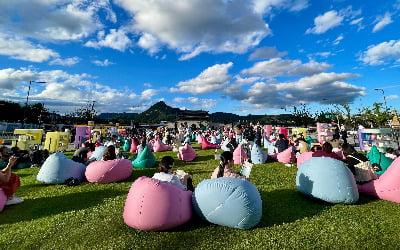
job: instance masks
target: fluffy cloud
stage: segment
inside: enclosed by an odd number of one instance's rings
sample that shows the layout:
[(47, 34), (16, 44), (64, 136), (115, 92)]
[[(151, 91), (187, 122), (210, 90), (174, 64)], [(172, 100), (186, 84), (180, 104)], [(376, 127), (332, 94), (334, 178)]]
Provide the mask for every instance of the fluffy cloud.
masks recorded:
[(81, 58), (75, 57), (73, 57), (71, 58), (62, 59), (60, 58), (55, 59), (48, 63), (51, 65), (56, 65), (67, 66), (71, 66), (76, 64), (79, 63), (80, 59)]
[(311, 61), (303, 65), (300, 60), (284, 60), (280, 58), (274, 58), (269, 60), (256, 63), (252, 68), (242, 70), (241, 74), (248, 75), (253, 75), (260, 76), (266, 78), (281, 76), (290, 76), (311, 75), (322, 72), (332, 67), (332, 66), (326, 63), (320, 63)]
[(170, 88), (170, 92), (182, 92), (196, 94), (203, 94), (221, 90), (226, 87), (231, 77), (228, 73), (229, 68), (231, 68), (234, 63), (230, 62), (225, 64), (217, 64), (210, 67), (205, 70), (199, 75), (195, 78), (191, 79), (187, 81), (183, 81), (178, 83), (178, 88)]
[(311, 33), (316, 34), (320, 34), (324, 33), (330, 29), (331, 29), (337, 26), (341, 25), (342, 21), (343, 21), (344, 17), (339, 15), (339, 13), (333, 10), (331, 10), (319, 16), (314, 19), (314, 24), (315, 26), (306, 30), (306, 34), (310, 34)]
[(126, 50), (131, 44), (131, 42), (124, 29), (118, 29), (120, 30), (112, 29), (111, 29), (109, 34), (105, 35), (105, 31), (100, 31), (97, 36), (98, 41), (92, 41), (94, 40), (88, 41), (85, 45), (85, 46), (100, 49), (98, 48), (106, 47), (118, 50), (122, 52)]
[(288, 54), (286, 53), (288, 52), (280, 52), (274, 47), (263, 47), (257, 49), (249, 56), (249, 60), (260, 60), (273, 58), (282, 57)]
[(132, 32), (136, 34), (140, 35), (139, 45), (151, 51), (157, 51), (160, 44), (164, 44), (170, 48), (184, 54), (181, 59), (189, 59), (203, 52), (210, 52), (221, 53), (225, 52), (244, 53), (250, 48), (258, 45), (263, 38), (271, 33), (267, 24), (263, 21), (262, 16), (255, 12), (247, 1), (205, 0), (193, 0), (189, 2), (185, 0), (169, 0), (159, 1), (137, 0), (116, 0), (115, 2), (132, 14), (133, 22)]
[(382, 29), (389, 24), (393, 22), (391, 18), (391, 14), (388, 12), (386, 12), (384, 16), (378, 17), (376, 20), (376, 24), (373, 29), (373, 32), (376, 32)]
[(367, 64), (377, 66), (375, 65), (380, 65), (394, 61), (399, 62), (400, 62), (400, 40), (392, 40), (387, 42), (383, 42), (377, 45), (372, 45), (368, 47), (367, 51), (363, 52), (359, 58), (362, 61)]
[(31, 43), (23, 39), (18, 37), (8, 36), (5, 34), (0, 33), (0, 55), (9, 56), (14, 59), (22, 60), (34, 62), (41, 62), (46, 61), (50, 59), (59, 57), (59, 54), (50, 49), (47, 49), (42, 46), (38, 45), (34, 45)]
[(23, 82), (28, 82), (33, 79), (37, 79), (37, 73), (33, 71), (27, 70), (18, 70), (10, 68), (6, 68), (8, 69), (1, 69), (0, 72), (0, 89), (5, 90), (11, 90), (16, 89), (19, 84)]
[(247, 104), (255, 105), (256, 107), (275, 108), (294, 106), (301, 104), (301, 103), (306, 104), (313, 102), (319, 103), (350, 102), (360, 95), (365, 95), (364, 88), (349, 84), (343, 81), (351, 78), (359, 76), (358, 75), (347, 73), (343, 73), (339, 74), (335, 73), (322, 73), (311, 76), (302, 78), (296, 81), (269, 84), (264, 82), (257, 82), (251, 86), (248, 90), (244, 90), (239, 94), (231, 95), (231, 98), (235, 99)]
[(105, 61), (96, 60), (92, 61), (92, 63), (98, 66), (105, 67), (115, 64), (115, 63), (112, 62), (107, 59), (103, 60)]
[(192, 107), (195, 109), (203, 109), (207, 110), (212, 108), (215, 107), (218, 102), (217, 100), (211, 99), (202, 99), (195, 97), (189, 97), (185, 98), (179, 97), (177, 97), (173, 99), (173, 102), (178, 103), (181, 105), (177, 105), (182, 107), (181, 103), (182, 104), (191, 106)]
[(308, 0), (254, 0), (253, 3), (253, 7), (256, 13), (265, 14), (271, 13), (274, 8), (279, 9), (287, 9), (290, 11), (299, 11), (308, 7), (309, 5)]

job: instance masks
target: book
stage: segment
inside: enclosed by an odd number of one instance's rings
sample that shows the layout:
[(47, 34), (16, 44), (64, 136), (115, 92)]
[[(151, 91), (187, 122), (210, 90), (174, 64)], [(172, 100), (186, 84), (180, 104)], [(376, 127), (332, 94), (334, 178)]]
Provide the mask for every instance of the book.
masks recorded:
[(240, 173), (241, 175), (246, 177), (249, 178), (252, 168), (253, 164), (247, 161), (245, 161), (242, 166)]

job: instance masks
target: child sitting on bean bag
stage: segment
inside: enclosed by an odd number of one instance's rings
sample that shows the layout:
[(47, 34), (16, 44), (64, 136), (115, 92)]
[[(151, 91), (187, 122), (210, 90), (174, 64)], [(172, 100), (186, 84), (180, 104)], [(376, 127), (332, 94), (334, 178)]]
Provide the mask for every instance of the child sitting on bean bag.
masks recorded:
[(14, 195), (15, 191), (20, 187), (20, 181), (19, 176), (13, 173), (11, 173), (11, 170), (17, 159), (17, 157), (13, 156), (12, 155), (9, 159), (7, 166), (2, 170), (0, 172), (0, 189), (2, 189), (7, 198), (5, 205), (12, 205), (20, 203), (24, 201), (22, 198), (16, 197)]

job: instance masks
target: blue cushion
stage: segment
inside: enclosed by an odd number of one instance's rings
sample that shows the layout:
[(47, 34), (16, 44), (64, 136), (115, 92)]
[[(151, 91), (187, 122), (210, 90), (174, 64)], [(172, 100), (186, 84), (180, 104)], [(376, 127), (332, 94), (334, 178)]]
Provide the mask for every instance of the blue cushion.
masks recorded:
[(37, 176), (38, 181), (50, 184), (57, 184), (64, 183), (68, 179), (72, 177), (77, 179), (81, 181), (85, 179), (85, 173), (86, 167), (84, 164), (73, 161), (60, 152), (56, 152), (48, 157), (40, 169)]
[(306, 195), (332, 203), (343, 203), (348, 204), (355, 203), (359, 197), (357, 186), (353, 175), (349, 169), (341, 161), (328, 157), (313, 157), (300, 164), (298, 169), (296, 179), (296, 184), (298, 191)]
[(225, 226), (242, 229), (247, 229), (253, 227), (258, 224), (262, 216), (262, 202), (261, 197), (256, 187), (251, 182), (241, 179), (226, 177), (220, 177), (222, 178), (207, 179), (198, 184), (193, 195), (193, 206), (197, 214), (204, 219), (212, 223)]
[(252, 163), (257, 164), (261, 164), (265, 163), (267, 159), (267, 155), (258, 144), (254, 144), (252, 147), (251, 154), (251, 159)]
[(106, 146), (98, 146), (100, 147), (96, 147), (95, 150), (90, 157), (90, 159), (96, 159), (97, 161), (101, 161), (104, 154), (107, 148)]

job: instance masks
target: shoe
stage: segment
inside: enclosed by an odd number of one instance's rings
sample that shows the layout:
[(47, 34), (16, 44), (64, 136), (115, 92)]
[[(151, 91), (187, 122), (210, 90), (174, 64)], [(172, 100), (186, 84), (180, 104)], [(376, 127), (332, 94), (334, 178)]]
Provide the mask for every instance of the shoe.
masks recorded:
[(288, 163), (286, 164), (285, 165), (285, 166), (290, 167), (294, 166), (293, 165), (289, 163)]
[(24, 201), (22, 198), (18, 197), (10, 196), (7, 200), (5, 205), (7, 206), (9, 205), (13, 205), (21, 203)]

